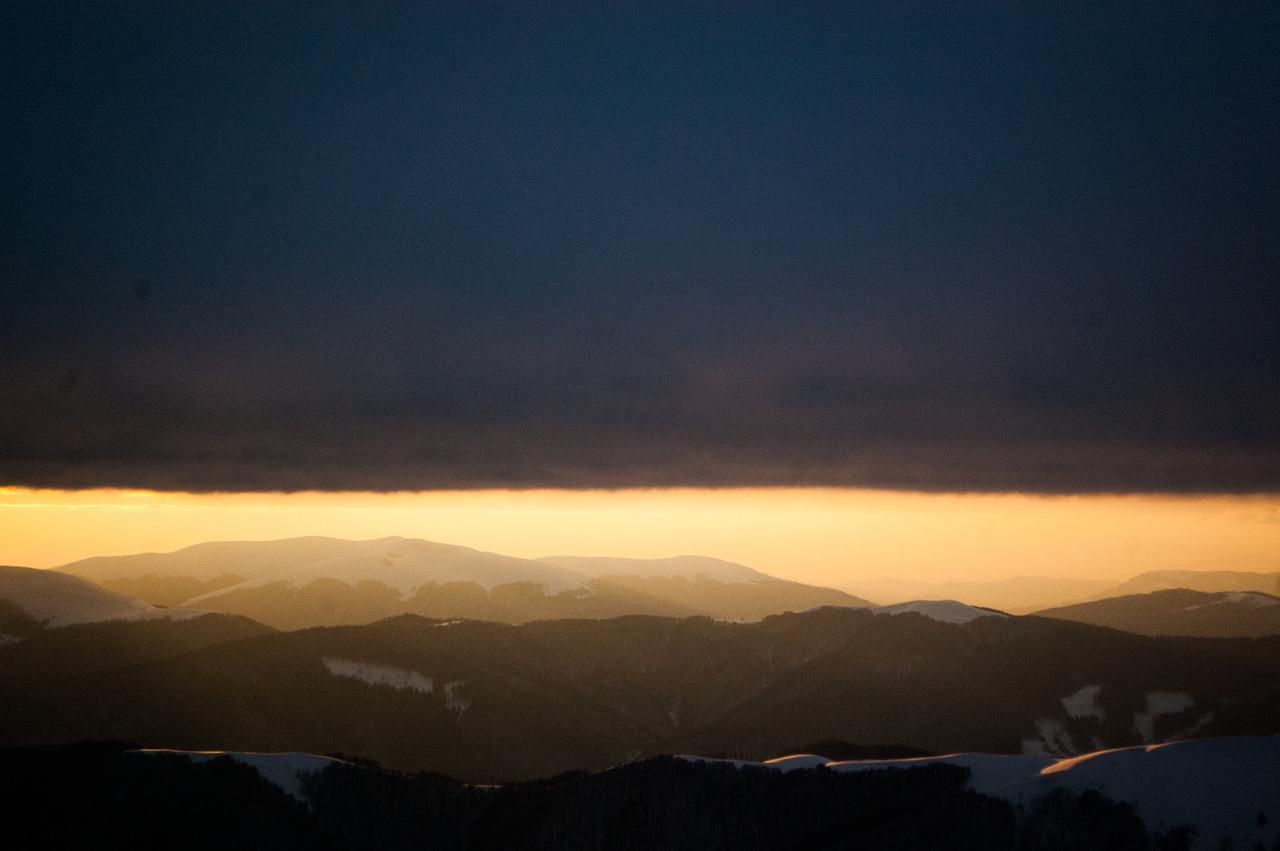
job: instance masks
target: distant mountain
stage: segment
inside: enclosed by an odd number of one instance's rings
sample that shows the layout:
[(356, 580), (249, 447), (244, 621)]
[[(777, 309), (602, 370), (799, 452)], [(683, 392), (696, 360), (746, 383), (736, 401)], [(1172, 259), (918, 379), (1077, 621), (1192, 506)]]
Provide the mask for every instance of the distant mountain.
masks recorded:
[(1248, 591), (1205, 592), (1179, 588), (1142, 594), (1131, 594), (1037, 612), (1040, 616), (1080, 622), (1149, 635), (1172, 635), (1238, 637), (1280, 635), (1280, 598), (1264, 593)]
[[(25, 618), (31, 622), (28, 626), (50, 626), (118, 620), (134, 620), (154, 618), (181, 618), (195, 616), (198, 612), (159, 609), (142, 601), (98, 586), (79, 578), (56, 571), (12, 566), (0, 566), (0, 614), (9, 622), (16, 623)], [(5, 623), (0, 620), (0, 634), (6, 634)]]
[(686, 555), (676, 557), (647, 559), (631, 558), (576, 556), (550, 556), (539, 560), (594, 578), (628, 576), (649, 578), (654, 577), (680, 578), (692, 580), (701, 578), (721, 582), (743, 583), (764, 581), (772, 578), (765, 574), (740, 564), (710, 557)]
[[(608, 620), (539, 621), (520, 626), (401, 617), (369, 625), (251, 635), (175, 655), (58, 677), (7, 678), (4, 659), (23, 645), (0, 648), (0, 683), (22, 700), (3, 700), (0, 745), (122, 739), (153, 747), (342, 753), (372, 758), (394, 769), (441, 771), (465, 780), (487, 782), (543, 777), (573, 769), (598, 769), (650, 754), (689, 752), (759, 759), (801, 742), (890, 743), (935, 753), (959, 751), (1066, 755), (1180, 737), (1280, 733), (1280, 639), (1152, 638), (1048, 618), (981, 616), (957, 625), (914, 612), (895, 614), (827, 607), (746, 624), (633, 616)], [(83, 652), (92, 653), (96, 636), (86, 634)], [(25, 670), (39, 671), (39, 660), (26, 656)]]
[(1007, 613), (992, 609), (973, 606), (954, 600), (915, 600), (872, 609), (876, 614), (892, 614), (917, 613), (936, 621), (958, 624), (964, 624), (981, 617), (1010, 617)]
[(893, 577), (866, 579), (844, 584), (846, 590), (881, 604), (890, 604), (919, 599), (953, 599), (977, 606), (997, 609), (1015, 614), (1024, 614), (1049, 607), (1084, 600), (1115, 585), (1110, 581), (1037, 576), (1025, 576), (986, 581), (963, 581), (931, 582)]
[(1163, 570), (1143, 573), (1117, 585), (1113, 585), (1092, 595), (1087, 599), (1098, 599), (1176, 589), (1187, 589), (1207, 592), (1252, 591), (1280, 596), (1280, 572), (1208, 571), (1176, 570)]
[(352, 585), (365, 580), (379, 582), (407, 595), (428, 583), (469, 582), (488, 589), (501, 584), (534, 583), (553, 593), (585, 587), (587, 577), (547, 562), (505, 556), (464, 547), (393, 536), (360, 542), (324, 537), (306, 537), (272, 541), (213, 542), (194, 545), (174, 552), (91, 558), (64, 565), (62, 571), (100, 582), (148, 575), (192, 578), (207, 580), (228, 575), (242, 577), (246, 583), (263, 584), (285, 581), (298, 587), (316, 579), (332, 579)]
[(242, 615), (281, 629), (366, 623), (401, 614), (520, 623), (536, 619), (605, 618), (631, 614), (648, 614), (678, 617), (699, 615), (743, 621), (822, 605), (867, 606), (868, 602), (839, 591), (774, 578), (739, 564), (698, 556), (652, 559), (562, 557), (524, 559), (416, 539), (396, 538), (356, 541), (312, 537), (281, 541), (208, 543), (170, 553), (86, 559), (60, 569), (157, 603), (178, 604)]

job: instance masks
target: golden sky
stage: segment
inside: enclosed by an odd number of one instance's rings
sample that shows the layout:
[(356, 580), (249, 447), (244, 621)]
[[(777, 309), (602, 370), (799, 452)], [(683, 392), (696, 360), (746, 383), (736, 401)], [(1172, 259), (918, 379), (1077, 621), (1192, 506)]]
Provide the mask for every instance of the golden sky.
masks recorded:
[(191, 494), (109, 490), (63, 491), (0, 488), (0, 564), (54, 566), (91, 555), (171, 550), (206, 540), (267, 539), (319, 534), (356, 539), (398, 535), (455, 543), (520, 556), (587, 554), (651, 557), (695, 552), (730, 559), (785, 578), (834, 585), (880, 575), (922, 579), (986, 579), (1031, 574), (1118, 579), (1146, 570), (1166, 568), (1280, 570), (1280, 497), (1062, 496), (935, 494), (845, 489), (777, 489), (568, 491), (476, 491), (405, 493)]

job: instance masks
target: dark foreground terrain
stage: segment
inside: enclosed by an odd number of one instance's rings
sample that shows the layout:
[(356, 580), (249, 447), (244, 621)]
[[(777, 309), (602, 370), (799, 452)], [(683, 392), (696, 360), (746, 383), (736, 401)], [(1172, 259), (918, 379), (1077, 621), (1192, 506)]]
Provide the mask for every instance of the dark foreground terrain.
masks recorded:
[(368, 625), (278, 633), (245, 619), (216, 614), (185, 621), (116, 622), (40, 629), (0, 649), (0, 747), (91, 741), (137, 741), (147, 747), (354, 754), (403, 771), (433, 770), (469, 782), (501, 783), (539, 779), (575, 769), (600, 770), (648, 756), (679, 752), (767, 759), (824, 739), (866, 745), (898, 744), (926, 752), (1045, 753), (1062, 756), (1189, 737), (1280, 734), (1280, 636), (1256, 639), (1154, 638), (1047, 618), (983, 616), (965, 624), (943, 623), (915, 613), (890, 615), (850, 609), (824, 609), (744, 624), (650, 617), (538, 622), (519, 627), (483, 622), (445, 622), (406, 616)]
[(293, 849), (424, 848), (451, 849), (802, 849), (1171, 849), (1192, 847), (1193, 833), (1178, 828), (1158, 835), (1149, 832), (1133, 809), (1093, 793), (1055, 793), (1024, 809), (966, 789), (966, 769), (948, 765), (846, 774), (822, 770), (786, 772), (658, 757), (598, 773), (574, 773), (547, 780), (496, 787), (469, 786), (439, 775), (390, 773), (369, 765), (335, 761), (304, 777), (293, 792), (228, 755), (199, 761), (182, 754), (130, 752), (130, 745), (95, 744), (0, 750), (0, 798), (6, 805), (5, 846), (12, 849), (77, 848)]

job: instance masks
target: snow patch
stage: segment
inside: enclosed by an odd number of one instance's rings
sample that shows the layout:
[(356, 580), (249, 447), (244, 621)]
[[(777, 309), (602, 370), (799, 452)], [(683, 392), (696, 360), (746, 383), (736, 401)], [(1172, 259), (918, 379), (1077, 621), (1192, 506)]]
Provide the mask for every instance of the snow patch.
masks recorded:
[(471, 699), (461, 693), (462, 688), (466, 685), (465, 681), (458, 680), (449, 682), (444, 685), (445, 705), (447, 710), (455, 712), (459, 721), (463, 714), (471, 705)]
[(331, 674), (341, 677), (353, 678), (374, 686), (382, 686), (400, 690), (411, 690), (426, 694), (432, 693), (434, 689), (433, 679), (417, 671), (395, 667), (326, 656), (322, 658), (322, 662)]
[(1216, 599), (1206, 603), (1185, 607), (1183, 611), (1190, 611), (1223, 604), (1231, 604), (1247, 608), (1267, 608), (1280, 605), (1280, 598), (1261, 592), (1240, 591), (1236, 592), (1224, 592)]
[(235, 761), (252, 767), (265, 779), (299, 801), (306, 802), (302, 789), (302, 782), (306, 776), (343, 761), (332, 758), (299, 752), (269, 753), (227, 751), (191, 751), (156, 749), (141, 749), (130, 753), (149, 754), (172, 754), (184, 756), (194, 762), (205, 762), (222, 757), (229, 757)]
[(1056, 757), (1075, 754), (1079, 752), (1072, 739), (1062, 722), (1048, 718), (1036, 718), (1035, 725), (1038, 735), (1038, 739), (1023, 740), (1021, 749), (1023, 755), (1043, 757)]
[(1102, 685), (1087, 685), (1070, 695), (1060, 699), (1065, 710), (1070, 717), (1076, 719), (1091, 717), (1100, 720), (1105, 720), (1105, 712), (1097, 702), (1098, 695), (1102, 689)]
[(921, 614), (936, 621), (957, 624), (964, 624), (983, 617), (1010, 617), (1004, 613), (972, 606), (953, 600), (917, 600), (880, 607), (872, 610), (877, 614), (895, 615), (911, 612)]
[(1280, 598), (1257, 592), (1227, 592), (1224, 597), (1231, 603), (1244, 605), (1253, 608), (1266, 608), (1280, 605)]
[(1146, 711), (1142, 713), (1136, 713), (1134, 717), (1134, 726), (1142, 737), (1144, 742), (1151, 742), (1154, 737), (1154, 722), (1156, 717), (1168, 714), (1175, 714), (1193, 708), (1194, 702), (1190, 695), (1184, 692), (1158, 692), (1149, 692), (1146, 696)]

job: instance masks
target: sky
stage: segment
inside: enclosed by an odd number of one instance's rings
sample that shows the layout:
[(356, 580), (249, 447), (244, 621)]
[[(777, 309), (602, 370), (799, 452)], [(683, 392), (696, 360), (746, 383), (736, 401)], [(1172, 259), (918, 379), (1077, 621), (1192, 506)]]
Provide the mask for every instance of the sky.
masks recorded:
[(977, 581), (1032, 575), (1120, 581), (1143, 571), (1168, 569), (1269, 571), (1280, 569), (1280, 497), (1195, 497), (1128, 495), (1045, 496), (1010, 494), (936, 494), (813, 488), (480, 491), (411, 493), (181, 494), (114, 490), (68, 491), (0, 488), (0, 562), (50, 568), (87, 556), (171, 550), (206, 540), (258, 540), (317, 534), (361, 540), (394, 535), (446, 542), (530, 558), (552, 555), (615, 555), (637, 557), (707, 554), (736, 561), (779, 577), (822, 585), (855, 587), (861, 581), (883, 577), (937, 582), (958, 579)]
[(1280, 66), (1277, 4), (701, 4), (19, 2), (0, 10), (0, 230), (0, 486), (206, 494), (343, 493), (541, 492), (690, 489), (716, 504), (716, 488), (846, 488), (848, 500), (862, 493), (1121, 495), (1199, 499), (1280, 492)]

